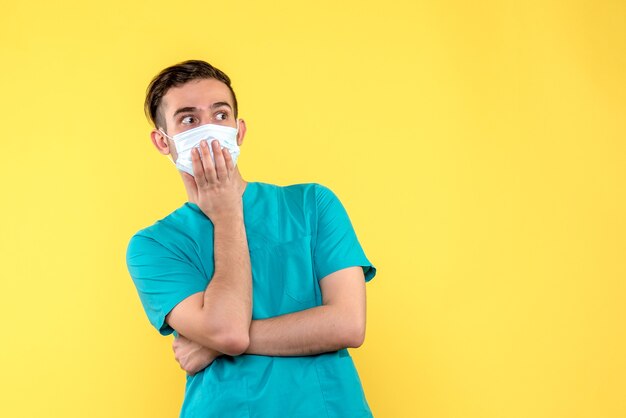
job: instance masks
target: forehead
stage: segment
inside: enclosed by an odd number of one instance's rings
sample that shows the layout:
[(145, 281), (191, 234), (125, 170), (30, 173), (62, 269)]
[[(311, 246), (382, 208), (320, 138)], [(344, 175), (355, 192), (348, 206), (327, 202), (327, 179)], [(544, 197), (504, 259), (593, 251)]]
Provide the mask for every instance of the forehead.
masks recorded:
[(233, 103), (232, 96), (228, 87), (222, 82), (216, 79), (204, 79), (192, 80), (182, 85), (170, 88), (163, 97), (162, 102), (163, 110), (166, 117), (171, 117), (177, 108), (186, 107), (208, 108), (212, 103), (219, 102), (228, 102), (233, 108)]

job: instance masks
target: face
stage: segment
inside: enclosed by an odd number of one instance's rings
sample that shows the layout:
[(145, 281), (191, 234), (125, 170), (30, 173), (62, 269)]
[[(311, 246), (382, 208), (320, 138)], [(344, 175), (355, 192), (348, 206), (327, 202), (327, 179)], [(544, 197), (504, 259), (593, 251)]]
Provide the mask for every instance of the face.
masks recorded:
[[(234, 104), (229, 88), (219, 80), (213, 79), (201, 79), (188, 82), (180, 86), (170, 88), (164, 96), (160, 107), (167, 127), (161, 127), (170, 137), (190, 129), (209, 123), (227, 126), (236, 127), (236, 120), (234, 116)], [(177, 158), (176, 149), (172, 141), (164, 135), (156, 128), (151, 134), (152, 141), (162, 155), (171, 153), (174, 162)], [(244, 120), (240, 120), (237, 142), (241, 146), (246, 129)]]

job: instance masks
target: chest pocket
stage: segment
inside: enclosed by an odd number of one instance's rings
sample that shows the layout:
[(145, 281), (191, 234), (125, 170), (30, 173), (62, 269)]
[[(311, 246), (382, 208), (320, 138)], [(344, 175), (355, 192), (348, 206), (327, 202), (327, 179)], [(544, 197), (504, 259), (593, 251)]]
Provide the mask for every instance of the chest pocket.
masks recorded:
[[(284, 295), (289, 299), (295, 302), (304, 306), (298, 306), (301, 310), (315, 305), (316, 297), (319, 293), (319, 286), (315, 280), (312, 257), (311, 242), (311, 236), (307, 235), (290, 241), (279, 244), (275, 247), (277, 266), (282, 279)], [(289, 300), (284, 302), (289, 305)]]

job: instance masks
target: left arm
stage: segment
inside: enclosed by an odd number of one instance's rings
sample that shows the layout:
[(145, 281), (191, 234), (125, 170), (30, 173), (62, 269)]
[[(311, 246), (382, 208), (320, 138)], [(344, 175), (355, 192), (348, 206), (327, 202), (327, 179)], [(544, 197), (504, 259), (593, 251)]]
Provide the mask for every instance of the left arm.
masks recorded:
[[(366, 319), (366, 300), (365, 281), (362, 267), (357, 266), (341, 269), (326, 276), (319, 281), (322, 294), (322, 305), (308, 309), (267, 319), (252, 321), (250, 329), (250, 345), (245, 353), (272, 356), (305, 356), (334, 351), (349, 347), (356, 348), (362, 345), (365, 337)], [(180, 336), (173, 343), (174, 351), (181, 367), (189, 372), (194, 373), (209, 365), (219, 354), (214, 350)], [(185, 358), (185, 364), (178, 359)]]
[(338, 350), (349, 347), (356, 348), (362, 345), (365, 337), (366, 313), (366, 301), (365, 282), (362, 267), (357, 266), (343, 269), (330, 274), (319, 281), (323, 300), (323, 305), (301, 311), (262, 320), (253, 320), (250, 329), (250, 345), (245, 353), (252, 354), (274, 356), (294, 356), (311, 355)]

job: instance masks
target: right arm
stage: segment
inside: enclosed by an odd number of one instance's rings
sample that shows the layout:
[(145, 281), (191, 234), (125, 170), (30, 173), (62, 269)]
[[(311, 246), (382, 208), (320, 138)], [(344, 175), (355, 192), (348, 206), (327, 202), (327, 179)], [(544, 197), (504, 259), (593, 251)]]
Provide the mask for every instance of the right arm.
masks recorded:
[(248, 348), (251, 313), (251, 287), (250, 264), (243, 221), (234, 220), (220, 224), (216, 223), (214, 227), (215, 272), (205, 291), (194, 294), (177, 304), (165, 318), (166, 322), (180, 334), (191, 340), (196, 341), (219, 352), (233, 356), (241, 354)]
[(194, 177), (181, 172), (190, 200), (198, 205), (203, 212), (210, 218), (214, 226), (214, 274), (204, 292), (199, 292), (188, 297), (175, 306), (165, 318), (168, 325), (187, 338), (219, 352), (234, 356), (244, 353), (248, 349), (252, 306), (252, 284), (250, 260), (243, 214), (242, 196), (237, 188), (238, 184), (235, 180), (234, 166), (228, 149), (221, 152), (218, 142), (214, 141), (215, 164), (213, 164), (207, 147), (202, 146), (203, 160), (196, 153), (192, 152)]

